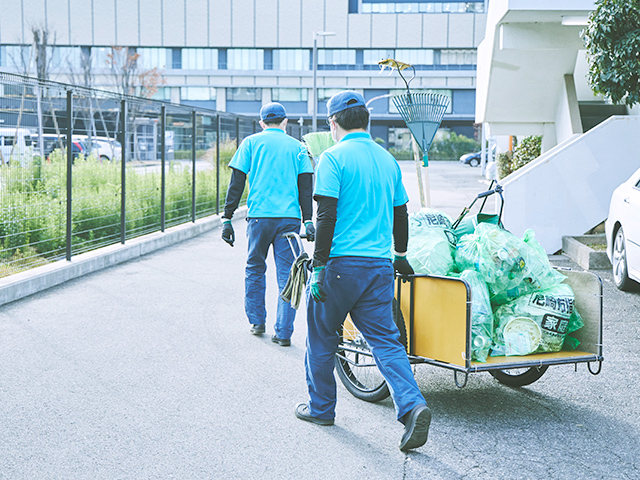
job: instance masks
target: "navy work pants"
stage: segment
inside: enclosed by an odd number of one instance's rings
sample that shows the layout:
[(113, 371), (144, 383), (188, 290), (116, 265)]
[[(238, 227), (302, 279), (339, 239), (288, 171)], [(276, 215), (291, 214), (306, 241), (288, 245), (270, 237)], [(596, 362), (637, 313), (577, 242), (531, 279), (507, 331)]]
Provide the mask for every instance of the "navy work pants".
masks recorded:
[(307, 315), (308, 331), (305, 364), (307, 381), (310, 397), (309, 408), (312, 416), (325, 419), (335, 418), (336, 384), (333, 372), (336, 352), (340, 339), (340, 327), (349, 313), (354, 324), (362, 334), (371, 348), (375, 361), (389, 388), (396, 408), (396, 413), (399, 420), (414, 407), (426, 403), (415, 381), (406, 352), (399, 340), (399, 331), (392, 318), (392, 302), (394, 294), (394, 271), (391, 261), (386, 259), (355, 257), (337, 257), (329, 260), (326, 267), (324, 289), (327, 295), (326, 302), (316, 302), (309, 294)]
[[(301, 223), (299, 219), (291, 218), (247, 218), (248, 253), (245, 280), (245, 311), (250, 323), (257, 325), (265, 324), (267, 315), (265, 304), (266, 280), (266, 259), (270, 246), (273, 246), (273, 252), (276, 268), (278, 288), (280, 293), (286, 284), (291, 267), (294, 260), (294, 255), (286, 238), (282, 238), (282, 234), (292, 232), (299, 233)], [(277, 337), (283, 339), (290, 339), (293, 331), (293, 327), (296, 311), (279, 297), (278, 302), (276, 322), (274, 327)]]

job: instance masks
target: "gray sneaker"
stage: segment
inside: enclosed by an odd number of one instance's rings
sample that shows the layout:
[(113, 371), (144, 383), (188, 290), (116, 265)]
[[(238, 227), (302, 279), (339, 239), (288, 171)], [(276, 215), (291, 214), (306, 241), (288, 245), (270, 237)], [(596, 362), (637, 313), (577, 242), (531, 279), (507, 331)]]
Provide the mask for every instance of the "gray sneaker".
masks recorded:
[(425, 405), (420, 405), (413, 408), (406, 416), (405, 429), (399, 447), (401, 451), (405, 452), (412, 449), (418, 448), (426, 443), (428, 436), (428, 432), (431, 420), (431, 410)]
[(271, 341), (274, 343), (276, 343), (283, 347), (290, 346), (291, 344), (291, 340), (289, 339), (282, 339), (278, 337), (276, 336), (278, 335), (274, 335), (271, 337)]
[(334, 425), (334, 419), (324, 419), (312, 416), (309, 411), (308, 405), (305, 403), (298, 403), (295, 408), (295, 413), (296, 417), (302, 420), (306, 421), (322, 426), (330, 426)]
[(265, 324), (252, 324), (251, 327), (250, 332), (255, 335), (261, 335), (265, 333)]

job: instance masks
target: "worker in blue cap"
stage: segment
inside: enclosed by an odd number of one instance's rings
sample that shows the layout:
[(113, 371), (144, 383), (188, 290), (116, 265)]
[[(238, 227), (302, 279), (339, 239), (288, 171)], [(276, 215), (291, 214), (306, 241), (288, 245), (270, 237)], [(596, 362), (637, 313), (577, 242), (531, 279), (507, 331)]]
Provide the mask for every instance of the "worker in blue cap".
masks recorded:
[[(327, 102), (328, 120), (333, 138), (338, 143), (322, 153), (317, 167), (314, 197), (317, 203), (316, 239), (307, 311), (308, 330), (305, 364), (310, 401), (296, 405), (295, 414), (300, 419), (324, 426), (334, 425), (336, 398), (336, 387), (333, 369), (342, 324), (348, 314), (369, 345), (378, 367), (389, 387), (395, 406), (398, 420), (406, 426), (399, 447), (403, 452), (422, 446), (427, 440), (431, 414), (414, 378), (406, 352), (399, 340), (399, 331), (393, 320), (392, 305), (394, 294), (394, 270), (402, 274), (412, 274), (413, 270), (406, 259), (408, 236), (407, 194), (403, 186), (400, 168), (393, 156), (371, 139), (368, 129), (369, 113), (361, 94), (354, 91), (344, 91), (335, 95)], [(392, 245), (396, 253), (391, 261)]]
[[(247, 178), (249, 183), (247, 223), (248, 252), (245, 281), (245, 311), (251, 325), (250, 332), (255, 335), (262, 335), (266, 330), (265, 283), (266, 259), (269, 248), (273, 248), (279, 292), (285, 287), (294, 257), (288, 242), (282, 235), (291, 232), (300, 232), (302, 218), (308, 242), (314, 240), (315, 230), (312, 220), (312, 183), (313, 167), (304, 146), (286, 133), (287, 118), (285, 108), (279, 103), (270, 103), (263, 106), (260, 112), (260, 125), (263, 130), (244, 139), (229, 164), (232, 171), (222, 219), (222, 239), (233, 248), (235, 235), (231, 220), (242, 196)], [(290, 346), (296, 310), (279, 297), (272, 341), (282, 346)]]

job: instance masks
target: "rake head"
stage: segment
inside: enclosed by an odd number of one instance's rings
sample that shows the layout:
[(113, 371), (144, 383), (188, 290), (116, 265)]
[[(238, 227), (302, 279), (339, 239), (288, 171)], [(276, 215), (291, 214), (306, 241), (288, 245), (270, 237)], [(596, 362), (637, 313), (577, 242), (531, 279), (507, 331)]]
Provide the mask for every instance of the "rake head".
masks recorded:
[(424, 154), (426, 155), (442, 120), (444, 114), (449, 105), (450, 101), (449, 97), (441, 94), (422, 92), (409, 92), (393, 96), (392, 100)]

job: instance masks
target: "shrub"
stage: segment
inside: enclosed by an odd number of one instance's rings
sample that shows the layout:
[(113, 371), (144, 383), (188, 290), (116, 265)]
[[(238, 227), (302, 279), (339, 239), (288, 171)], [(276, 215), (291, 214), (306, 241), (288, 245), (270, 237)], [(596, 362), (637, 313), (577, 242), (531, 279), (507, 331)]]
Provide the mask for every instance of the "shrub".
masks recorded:
[(513, 152), (509, 151), (503, 152), (498, 154), (497, 159), (497, 164), (498, 176), (500, 179), (505, 177), (509, 175), (513, 171), (512, 164)]
[(498, 174), (499, 178), (503, 178), (521, 168), (540, 156), (542, 136), (530, 136), (524, 138), (521, 142), (517, 144), (513, 152), (510, 151), (498, 154), (497, 161)]
[(533, 160), (540, 156), (541, 150), (541, 144), (542, 136), (530, 136), (524, 138), (517, 146), (514, 151), (512, 163), (513, 167), (513, 171), (515, 171), (529, 163)]
[(428, 156), (431, 161), (443, 160), (452, 161), (457, 161), (463, 155), (469, 153), (480, 151), (480, 143), (463, 135), (459, 135), (454, 132), (446, 131), (441, 137), (433, 141)]

